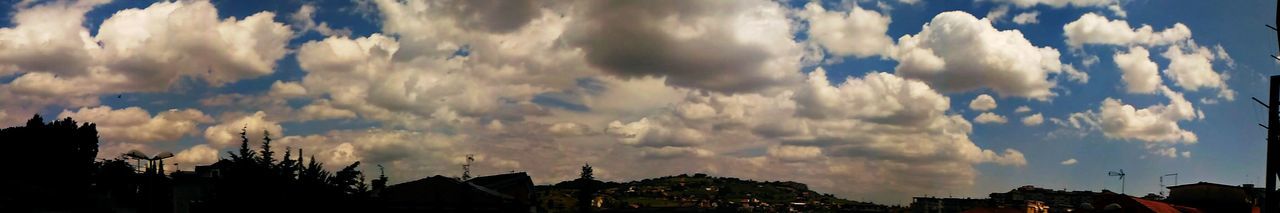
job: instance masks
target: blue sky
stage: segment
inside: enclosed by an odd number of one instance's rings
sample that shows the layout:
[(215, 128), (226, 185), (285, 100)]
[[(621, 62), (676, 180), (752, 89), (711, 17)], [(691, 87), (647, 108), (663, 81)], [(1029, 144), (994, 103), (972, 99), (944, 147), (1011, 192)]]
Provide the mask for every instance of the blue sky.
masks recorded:
[[(1092, 1), (1101, 3), (1052, 3), (1073, 1), (843, 1), (650, 2), (628, 6), (570, 1), (490, 2), (301, 1), (283, 0), (251, 4), (235, 1), (190, 2), (94, 1), (15, 2), (0, 17), (0, 122), (12, 127), (29, 117), (24, 114), (69, 115), (115, 129), (103, 136), (103, 157), (132, 149), (179, 152), (179, 169), (213, 161), (235, 141), (220, 141), (243, 127), (271, 130), (281, 145), (300, 147), (334, 167), (352, 161), (387, 165), (395, 183), (437, 174), (456, 175), (463, 153), (479, 153), (479, 173), (529, 171), (540, 184), (570, 179), (578, 163), (591, 162), (605, 180), (626, 180), (693, 172), (758, 179), (797, 180), (848, 198), (900, 204), (920, 195), (976, 197), (1029, 184), (1053, 189), (1119, 191), (1120, 182), (1106, 172), (1121, 169), (1128, 173), (1126, 192), (1137, 195), (1159, 191), (1158, 176), (1178, 172), (1181, 184), (1203, 181), (1227, 184), (1262, 183), (1264, 151), (1263, 109), (1248, 98), (1267, 98), (1265, 76), (1276, 74), (1276, 34), (1262, 25), (1274, 23), (1275, 1)], [(906, 46), (907, 37), (925, 38), (922, 27), (935, 21), (1002, 32), (1017, 31), (1030, 46), (1020, 45), (1014, 37), (992, 37), (993, 41), (1014, 41), (1009, 48), (1053, 49), (1059, 56), (1051, 60), (979, 51), (966, 58), (950, 58), (947, 52), (977, 47), (945, 43), (946, 37), (966, 34), (936, 30), (917, 46)], [(1136, 109), (1172, 104), (1168, 93), (1181, 94), (1196, 113), (1174, 118), (1133, 118), (1193, 133), (1196, 140), (1169, 139), (1167, 132), (1125, 132), (1108, 128), (1138, 123), (1116, 123), (1103, 101), (1109, 99)], [(1114, 34), (1081, 34), (1090, 37), (1068, 38), (1065, 25), (1082, 20), (1089, 13), (1135, 28), (1148, 24), (1157, 33), (1182, 23), (1191, 33), (1168, 42), (1130, 40), (1108, 43)], [(1132, 93), (1114, 57), (1133, 47), (1147, 48), (1166, 92)], [(1183, 48), (1190, 54), (1206, 54), (1211, 67), (1171, 76), (1172, 59), (1163, 55), (1172, 48)], [(988, 112), (1007, 118), (1007, 123), (979, 123), (970, 102), (980, 95), (991, 95), (999, 106)], [(913, 48), (929, 49), (948, 64), (938, 71), (910, 67)], [(844, 35), (824, 43), (812, 30), (822, 21), (837, 21)], [(151, 34), (124, 54), (105, 51), (130, 42), (130, 28)], [(1181, 81), (1204, 76), (1228, 76), (1210, 86), (1184, 85)], [(161, 19), (131, 22), (124, 11), (140, 11)], [(889, 19), (880, 31), (856, 13)], [(1073, 127), (1068, 122), (1075, 114), (1102, 124)], [(48, 52), (84, 50), (87, 58), (49, 56)], [(1087, 82), (1076, 81), (1062, 66), (1072, 66), (1088, 75)], [(1013, 16), (1038, 12), (1036, 23), (1014, 23)], [(1001, 67), (993, 64), (1026, 61), (1059, 65)], [(1038, 113), (1044, 117), (1039, 125), (1023, 125), (1022, 118)], [(163, 7), (217, 18), (166, 14)], [(965, 61), (984, 58), (996, 61), (964, 68)], [(987, 18), (990, 11), (1004, 9), (1007, 15)], [(856, 18), (820, 21), (820, 15)], [(79, 43), (80, 29), (94, 42)], [(1219, 96), (1228, 87), (1234, 98)], [(1172, 156), (1156, 154), (1175, 147)], [(123, 24), (104, 28), (111, 19)], [(66, 19), (74, 25), (50, 24)], [(1032, 112), (1014, 112), (1021, 105)], [(1086, 40), (1073, 48), (1072, 39)], [(76, 93), (53, 88), (78, 88)]]

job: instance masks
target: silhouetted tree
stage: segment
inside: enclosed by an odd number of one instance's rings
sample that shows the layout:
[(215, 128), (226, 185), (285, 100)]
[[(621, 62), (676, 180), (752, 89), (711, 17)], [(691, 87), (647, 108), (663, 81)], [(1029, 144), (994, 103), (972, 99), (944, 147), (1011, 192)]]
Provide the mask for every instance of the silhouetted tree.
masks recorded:
[(383, 171), (383, 167), (380, 165), (378, 165), (380, 173), (379, 178), (372, 181), (372, 191), (381, 191), (381, 190), (386, 188), (387, 185), (386, 185), (389, 179), (385, 176), (385, 172)]
[(263, 143), (261, 147), (262, 149), (260, 153), (262, 157), (260, 158), (261, 164), (266, 165), (271, 165), (275, 163), (273, 156), (274, 152), (271, 149), (270, 144), (272, 140), (270, 137), (269, 131), (263, 130), (264, 134)]
[(582, 168), (579, 178), (575, 180), (575, 184), (578, 189), (574, 196), (578, 199), (577, 206), (579, 212), (589, 212), (593, 211), (592, 203), (596, 193), (601, 183), (593, 178), (593, 169), (589, 164), (585, 164)]
[(0, 130), (0, 145), (5, 146), (6, 153), (0, 156), (0, 161), (12, 163), (4, 168), (10, 172), (0, 176), (0, 212), (53, 211), (86, 211), (92, 207), (94, 175), (98, 165), (95, 161), (98, 150), (98, 139), (96, 125), (89, 123), (79, 125), (71, 117), (46, 123), (40, 115), (36, 114), (21, 127), (11, 127)]

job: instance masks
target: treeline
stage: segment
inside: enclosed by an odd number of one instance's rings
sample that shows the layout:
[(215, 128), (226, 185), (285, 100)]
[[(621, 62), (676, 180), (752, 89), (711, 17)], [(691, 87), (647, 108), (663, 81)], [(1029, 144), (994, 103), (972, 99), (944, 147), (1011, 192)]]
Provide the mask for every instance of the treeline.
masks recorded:
[(386, 186), (387, 177), (381, 176), (367, 184), (364, 174), (357, 169), (360, 163), (355, 162), (336, 172), (327, 171), (312, 156), (309, 162), (301, 156), (294, 157), (292, 151), (286, 148), (282, 158), (276, 159), (268, 132), (256, 150), (252, 149), (244, 128), (241, 133), (242, 144), (238, 152), (229, 152), (230, 156), (206, 167), (217, 172), (206, 176), (191, 174), (169, 177), (163, 174), (141, 173), (123, 155), (119, 158), (98, 160), (98, 137), (96, 127), (93, 123), (79, 124), (70, 117), (45, 123), (40, 115), (36, 115), (23, 126), (0, 129), (0, 143), (6, 151), (0, 158), (6, 164), (0, 177), (0, 212), (168, 212), (175, 211), (175, 205), (182, 205), (192, 212), (332, 212), (349, 211), (362, 212), (376, 208), (373, 192)]
[(0, 162), (4, 171), (0, 172), (0, 212), (31, 212), (38, 209), (61, 210), (72, 210), (93, 204), (95, 187), (104, 183), (102, 177), (109, 176), (111, 171), (101, 171), (110, 167), (94, 160), (98, 152), (98, 139), (96, 125), (89, 123), (79, 125), (70, 118), (44, 123), (43, 118), (38, 115), (27, 121), (26, 126), (0, 129), (0, 145), (4, 151), (0, 156)]
[(382, 176), (373, 181), (372, 186), (368, 185), (364, 174), (357, 169), (361, 162), (355, 162), (334, 173), (324, 170), (322, 164), (312, 156), (308, 162), (300, 155), (294, 158), (291, 149), (286, 148), (282, 158), (277, 160), (271, 146), (270, 132), (265, 132), (258, 151), (250, 150), (250, 142), (246, 135), (248, 129), (243, 129), (240, 134), (242, 141), (239, 152), (229, 152), (230, 158), (221, 160), (212, 166), (222, 170), (220, 176), (215, 177), (214, 190), (208, 203), (192, 207), (213, 212), (241, 212), (250, 211), (289, 212), (308, 211), (312, 212), (357, 211), (366, 210), (373, 205), (371, 189), (380, 189), (386, 186), (387, 178)]

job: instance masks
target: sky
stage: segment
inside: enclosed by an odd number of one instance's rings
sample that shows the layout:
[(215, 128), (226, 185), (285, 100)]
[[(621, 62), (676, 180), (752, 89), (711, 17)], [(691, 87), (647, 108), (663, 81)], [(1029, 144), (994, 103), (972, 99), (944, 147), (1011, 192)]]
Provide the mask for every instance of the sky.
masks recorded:
[(382, 164), (394, 184), (435, 175), (460, 176), (466, 154), (475, 154), (474, 175), (528, 172), (539, 185), (574, 179), (583, 164), (591, 164), (599, 180), (624, 181), (687, 173), (802, 182), (821, 193), (888, 204), (906, 204), (912, 196), (980, 197), (1026, 185), (1056, 189), (1121, 191), (1121, 181), (1107, 172), (1125, 170), (1124, 192), (1134, 195), (1159, 192), (1177, 174), (1178, 183), (1211, 182), (1234, 185), (1263, 183), (1265, 110), (1249, 97), (1268, 97), (1266, 76), (1277, 74), (1275, 32), (1263, 26), (1274, 22), (1276, 1), (1027, 0), (661, 1), (438, 0), (434, 1), (352, 0), (205, 1), (9, 0), (0, 20), (0, 126), (18, 126), (35, 114), (95, 123), (100, 131), (100, 158), (113, 158), (130, 150), (177, 153), (170, 170), (212, 163), (238, 147), (241, 128), (256, 142), (268, 131), (276, 148), (290, 147), (335, 168), (360, 160), (366, 173), (375, 174)]

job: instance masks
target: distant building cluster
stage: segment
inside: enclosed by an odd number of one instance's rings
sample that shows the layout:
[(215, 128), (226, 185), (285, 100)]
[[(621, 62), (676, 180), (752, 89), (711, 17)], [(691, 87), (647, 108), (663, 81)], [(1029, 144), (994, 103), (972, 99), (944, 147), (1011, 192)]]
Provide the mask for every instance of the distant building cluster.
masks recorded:
[(1263, 189), (1250, 184), (1236, 186), (1203, 182), (1168, 187), (1169, 191), (1168, 197), (1151, 194), (1141, 197), (1135, 197), (1104, 190), (1102, 192), (1057, 190), (1025, 186), (1001, 193), (991, 193), (988, 198), (955, 198), (915, 197), (909, 207), (909, 212), (924, 213), (986, 213), (1009, 212), (1042, 213), (1086, 212), (1139, 212), (1172, 213), (1227, 212), (1258, 212), (1260, 205), (1260, 199), (1264, 196)]

